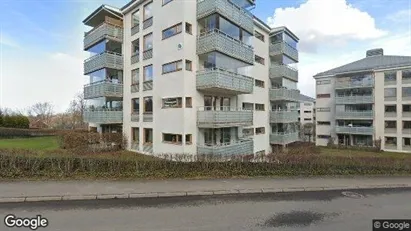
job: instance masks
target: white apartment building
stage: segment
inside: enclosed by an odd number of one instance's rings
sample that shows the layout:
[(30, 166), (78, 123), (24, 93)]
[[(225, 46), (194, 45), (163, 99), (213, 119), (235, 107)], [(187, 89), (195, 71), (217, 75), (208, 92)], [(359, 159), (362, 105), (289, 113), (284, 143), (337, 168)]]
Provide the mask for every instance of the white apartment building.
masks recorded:
[(84, 62), (85, 74), (90, 76), (90, 84), (86, 85), (84, 90), (91, 107), (85, 112), (85, 120), (99, 131), (122, 131), (128, 138), (130, 150), (148, 154), (214, 154), (233, 155), (263, 153), (271, 152), (273, 146), (285, 146), (298, 140), (298, 113), (290, 108), (298, 102), (300, 94), (297, 88), (298, 72), (295, 66), (298, 61), (297, 38), (287, 27), (271, 28), (250, 13), (250, 9), (255, 6), (254, 0), (205, 0), (191, 1), (169, 0), (133, 0), (120, 9), (103, 5), (88, 17), (83, 23), (94, 28), (85, 34), (84, 49), (94, 55)]
[(301, 125), (303, 125), (307, 123), (311, 123), (315, 124), (315, 99), (311, 97), (301, 94), (300, 97), (300, 101), (299, 105), (298, 110), (299, 115), (298, 120), (299, 121)]
[(381, 148), (387, 151), (410, 152), (411, 148), (411, 56), (396, 56), (384, 55), (383, 49), (374, 49), (366, 52), (366, 57), (360, 60), (315, 75), (316, 85), (316, 130), (317, 134), (316, 145), (326, 145), (330, 137), (334, 138), (335, 144), (366, 146), (374, 146), (374, 140), (381, 140)]

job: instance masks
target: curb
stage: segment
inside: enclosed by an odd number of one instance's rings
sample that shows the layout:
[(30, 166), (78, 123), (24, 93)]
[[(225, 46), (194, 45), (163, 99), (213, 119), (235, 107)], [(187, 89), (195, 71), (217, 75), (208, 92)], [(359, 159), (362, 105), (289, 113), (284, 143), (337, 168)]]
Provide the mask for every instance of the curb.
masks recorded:
[(299, 187), (277, 188), (246, 189), (218, 190), (196, 191), (186, 191), (164, 192), (133, 193), (115, 194), (96, 194), (74, 195), (60, 195), (38, 196), (5, 197), (0, 197), (0, 203), (11, 203), (34, 202), (59, 201), (68, 201), (91, 200), (123, 199), (146, 198), (158, 198), (177, 197), (200, 196), (226, 195), (241, 194), (277, 193), (300, 192), (311, 192), (328, 191), (347, 190), (370, 189), (378, 189), (411, 188), (411, 184), (392, 184), (388, 185), (376, 185), (354, 186), (344, 186), (322, 187)]

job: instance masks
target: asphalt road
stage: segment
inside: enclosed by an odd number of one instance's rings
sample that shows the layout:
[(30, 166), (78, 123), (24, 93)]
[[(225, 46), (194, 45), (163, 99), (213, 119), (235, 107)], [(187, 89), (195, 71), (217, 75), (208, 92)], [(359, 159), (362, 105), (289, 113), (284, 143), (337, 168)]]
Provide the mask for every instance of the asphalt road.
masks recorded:
[(231, 230), (235, 231), (244, 230), (282, 230), (289, 231), (293, 230), (334, 231), (355, 231), (372, 230), (372, 219), (382, 218), (411, 219), (411, 189), (380, 189), (378, 190), (361, 190), (346, 192), (340, 191), (258, 194), (235, 196), (205, 197), (166, 198), (158, 199), (128, 199), (50, 202), (39, 202), (12, 204), (0, 204), (0, 214), (1, 220), (0, 231), (31, 230), (27, 228), (7, 228), (4, 224), (4, 217), (8, 214), (14, 214), (18, 217), (33, 217), (39, 214), (48, 219), (49, 226), (38, 230), (69, 231), (110, 231), (114, 230), (125, 231), (140, 231), (144, 230), (169, 231), (196, 231)]

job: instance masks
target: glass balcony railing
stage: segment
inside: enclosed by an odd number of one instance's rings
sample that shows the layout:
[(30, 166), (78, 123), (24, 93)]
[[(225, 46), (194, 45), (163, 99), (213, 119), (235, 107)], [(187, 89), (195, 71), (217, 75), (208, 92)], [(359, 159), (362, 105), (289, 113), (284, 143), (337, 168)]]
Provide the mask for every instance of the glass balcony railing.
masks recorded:
[(215, 128), (228, 127), (249, 126), (253, 125), (253, 110), (244, 110), (236, 108), (226, 107), (217, 107), (216, 109), (211, 107), (201, 107), (197, 113), (197, 121), (198, 127), (205, 128)]
[(269, 73), (269, 77), (272, 78), (280, 78), (284, 77), (294, 81), (298, 82), (298, 70), (295, 69), (287, 65), (280, 65), (272, 64), (270, 67)]
[(83, 118), (84, 116), (84, 121), (90, 123), (104, 124), (117, 123), (122, 123), (123, 121), (123, 110), (121, 109), (109, 109), (98, 108), (94, 109), (88, 109), (84, 111)]
[(373, 95), (365, 95), (363, 96), (336, 96), (335, 101), (336, 99), (336, 104), (370, 104), (374, 103), (374, 99)]
[(335, 89), (342, 89), (359, 88), (370, 88), (374, 87), (374, 81), (368, 81), (360, 82), (362, 81), (357, 82), (347, 81), (336, 81), (335, 84)]
[(284, 145), (296, 142), (300, 140), (299, 137), (299, 133), (297, 132), (280, 132), (278, 133), (271, 133), (270, 136), (270, 142), (271, 144)]
[(336, 133), (345, 134), (352, 134), (369, 135), (373, 135), (374, 129), (373, 127), (359, 127), (341, 126), (337, 126), (336, 129)]
[(298, 122), (299, 113), (296, 111), (270, 111), (270, 123), (291, 123)]
[(245, 140), (238, 140), (238, 141), (225, 144), (207, 145), (197, 145), (197, 154), (202, 155), (210, 155), (225, 156), (242, 155), (246, 155), (253, 154), (254, 152), (254, 143), (252, 139), (249, 139)]
[(89, 99), (103, 97), (118, 97), (118, 98), (123, 96), (123, 84), (118, 83), (114, 83), (108, 80), (102, 80), (104, 81), (95, 82), (84, 86), (84, 97), (85, 99)]
[(336, 118), (339, 119), (373, 119), (374, 113), (373, 111), (336, 111)]
[(269, 91), (270, 101), (282, 101), (299, 102), (300, 100), (300, 91), (296, 89), (277, 88), (273, 89), (270, 89)]
[(84, 75), (86, 75), (100, 69), (104, 68), (108, 68), (112, 69), (121, 70), (123, 69), (123, 58), (121, 54), (116, 53), (108, 51), (105, 51), (105, 52), (95, 55), (84, 61)]
[(284, 42), (271, 43), (269, 47), (269, 52), (271, 56), (281, 55), (283, 54), (287, 56), (296, 62), (298, 62), (299, 58), (299, 55), (298, 50), (283, 41)]
[(203, 70), (197, 72), (196, 79), (196, 86), (199, 91), (218, 93), (243, 94), (250, 94), (253, 92), (254, 82), (253, 78), (232, 72), (219, 68), (211, 68)]
[(84, 50), (86, 50), (98, 42), (99, 42), (104, 39), (108, 39), (120, 42), (122, 42), (123, 36), (123, 28), (119, 26), (111, 25), (113, 24), (104, 23), (94, 28), (90, 31), (85, 33), (84, 40), (83, 39), (84, 46)]

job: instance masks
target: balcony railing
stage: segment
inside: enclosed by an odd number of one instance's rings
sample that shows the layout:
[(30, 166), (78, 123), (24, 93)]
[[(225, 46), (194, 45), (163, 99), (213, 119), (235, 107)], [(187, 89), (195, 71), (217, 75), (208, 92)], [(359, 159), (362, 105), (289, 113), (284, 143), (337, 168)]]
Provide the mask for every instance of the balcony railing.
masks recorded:
[(411, 96), (404, 96), (403, 94), (402, 99), (404, 101), (411, 101)]
[(153, 24), (153, 17), (151, 17), (147, 19), (143, 22), (143, 29), (146, 29), (152, 26)]
[(131, 85), (131, 93), (134, 93), (139, 92), (139, 83), (135, 83)]
[(299, 141), (299, 133), (297, 132), (288, 132), (284, 133), (284, 132), (282, 133), (271, 133), (270, 136), (270, 142), (271, 144), (284, 145)]
[(298, 81), (298, 70), (295, 69), (287, 65), (280, 65), (272, 64), (270, 67), (269, 73), (269, 77), (272, 78), (279, 78), (284, 77), (294, 81)]
[(373, 127), (357, 127), (341, 126), (337, 126), (336, 129), (336, 133), (345, 134), (352, 134), (373, 135), (374, 129)]
[(85, 33), (85, 36), (83, 41), (84, 47), (85, 50), (89, 48), (98, 42), (104, 39), (108, 39), (116, 41), (121, 42), (123, 38), (123, 28), (111, 24), (105, 23), (102, 24), (94, 28), (90, 31)]
[(397, 150), (397, 145), (395, 144), (389, 143), (385, 143), (385, 149), (393, 150)]
[(106, 51), (105, 52), (95, 55), (85, 60), (84, 65), (84, 74), (86, 75), (100, 69), (105, 68), (109, 68), (113, 69), (122, 70), (123, 68), (123, 59), (122, 55), (117, 53)]
[(386, 133), (391, 134), (396, 134), (397, 132), (397, 128), (384, 128), (384, 133), (385, 133), (388, 134)]
[(217, 51), (252, 65), (254, 64), (254, 52), (252, 47), (238, 40), (233, 38), (217, 29), (214, 29), (209, 31), (201, 33), (197, 40), (197, 54), (205, 54), (210, 52)]
[(150, 143), (146, 143), (144, 144), (143, 145), (143, 151), (144, 153), (148, 153), (152, 154), (153, 152), (153, 145)]
[(296, 111), (270, 111), (270, 123), (289, 123), (298, 122), (299, 113)]
[(151, 59), (153, 56), (153, 49), (150, 49), (143, 51), (143, 60)]
[(397, 83), (397, 81), (395, 80), (387, 80), (385, 81), (384, 82), (385, 87), (386, 86), (391, 85), (396, 85)]
[(139, 112), (132, 112), (131, 115), (131, 121), (134, 122), (139, 122), (139, 117), (140, 119), (139, 114)]
[(153, 113), (151, 112), (144, 112), (143, 115), (143, 122), (153, 122)]
[(132, 55), (131, 58), (131, 64), (139, 63), (139, 53), (136, 53)]
[(397, 101), (397, 96), (385, 96), (384, 99), (384, 101)]
[(147, 80), (143, 82), (143, 91), (145, 91), (152, 90), (153, 88), (153, 80)]
[(228, 144), (210, 145), (197, 145), (197, 154), (215, 155), (220, 156), (242, 155), (246, 155), (253, 154), (254, 152), (254, 144), (253, 140), (249, 139), (250, 140), (238, 140), (237, 142), (233, 142)]
[(249, 126), (253, 125), (253, 111), (249, 110), (244, 110), (235, 108), (227, 107), (217, 107), (218, 111), (211, 107), (201, 107), (197, 113), (197, 121), (198, 127), (205, 128), (211, 128), (232, 127), (245, 126)]
[(95, 82), (84, 86), (84, 97), (85, 99), (89, 99), (101, 97), (122, 97), (123, 95), (123, 84), (115, 83), (110, 82), (112, 81), (102, 80), (104, 81)]
[(276, 88), (278, 89), (270, 89), (269, 92), (270, 97), (270, 101), (284, 101), (299, 102), (300, 100), (300, 91), (296, 89)]
[(403, 111), (402, 113), (402, 117), (411, 117), (411, 111)]
[(367, 119), (373, 119), (374, 113), (373, 111), (337, 111), (336, 113), (336, 117), (339, 119), (360, 119), (358, 118)]
[(411, 84), (411, 78), (402, 78), (402, 84)]
[(140, 31), (140, 24), (138, 24), (134, 25), (131, 29), (131, 34), (132, 36), (136, 34)]
[(299, 54), (297, 49), (294, 48), (285, 42), (283, 41), (284, 42), (279, 42), (270, 44), (269, 48), (269, 52), (271, 56), (281, 55), (284, 54), (295, 61), (298, 62), (299, 58)]
[(197, 6), (197, 19), (203, 18), (215, 13), (221, 14), (252, 34), (254, 33), (254, 26), (253, 17), (251, 13), (234, 4), (232, 1), (226, 0), (204, 0), (202, 1), (198, 1)]
[(121, 109), (106, 109), (99, 108), (95, 109), (88, 109), (84, 112), (83, 117), (84, 117), (84, 121), (90, 123), (106, 124), (117, 123), (122, 123), (123, 121), (123, 110)]
[(397, 112), (385, 112), (384, 116), (387, 117), (397, 117)]
[(253, 88), (254, 82), (253, 78), (218, 68), (212, 68), (203, 70), (197, 72), (196, 79), (196, 87), (198, 90), (216, 93), (246, 94), (250, 94), (253, 92)]
[(411, 128), (403, 128), (402, 130), (402, 134), (409, 135), (411, 135)]
[(359, 88), (370, 88), (374, 87), (374, 81), (365, 82), (361, 82), (341, 81), (336, 81), (335, 85), (335, 89), (342, 89)]
[(336, 99), (336, 104), (370, 104), (374, 103), (374, 97), (371, 95), (366, 95), (364, 96), (338, 96), (334, 99)]

